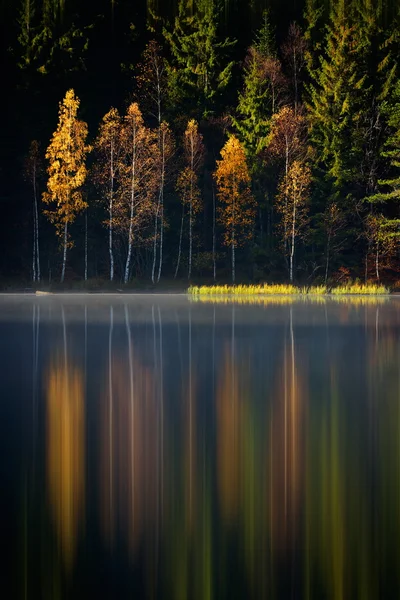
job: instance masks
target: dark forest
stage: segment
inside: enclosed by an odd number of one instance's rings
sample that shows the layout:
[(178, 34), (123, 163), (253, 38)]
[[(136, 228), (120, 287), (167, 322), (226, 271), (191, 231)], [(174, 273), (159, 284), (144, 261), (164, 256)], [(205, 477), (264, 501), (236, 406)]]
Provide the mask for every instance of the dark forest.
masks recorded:
[(97, 0), (0, 0), (3, 123), (0, 129), (0, 284), (2, 288), (63, 281), (85, 285), (166, 284), (175, 280), (182, 285), (188, 281), (328, 283), (348, 278), (395, 283), (400, 279), (400, 84), (398, 63), (400, 46), (399, 6), (397, 0)]

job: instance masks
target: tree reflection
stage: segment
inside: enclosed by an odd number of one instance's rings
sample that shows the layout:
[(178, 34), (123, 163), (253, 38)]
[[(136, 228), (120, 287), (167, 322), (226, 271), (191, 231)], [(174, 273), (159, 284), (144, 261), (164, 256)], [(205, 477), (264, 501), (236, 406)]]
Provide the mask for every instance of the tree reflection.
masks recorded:
[(84, 517), (85, 499), (85, 410), (84, 381), (82, 370), (70, 362), (66, 350), (63, 356), (59, 353), (50, 367), (46, 381), (47, 417), (47, 469), (49, 502), (64, 562), (67, 568), (71, 569), (76, 553), (79, 529)]

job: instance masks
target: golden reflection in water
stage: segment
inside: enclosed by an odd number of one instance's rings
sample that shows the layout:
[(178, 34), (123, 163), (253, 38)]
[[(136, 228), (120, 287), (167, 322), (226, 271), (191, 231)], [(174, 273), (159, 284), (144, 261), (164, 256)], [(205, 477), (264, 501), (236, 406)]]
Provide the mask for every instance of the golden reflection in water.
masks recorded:
[(242, 423), (240, 414), (238, 373), (230, 346), (226, 344), (217, 391), (216, 401), (217, 423), (216, 457), (218, 478), (217, 482), (222, 516), (227, 523), (232, 523), (237, 515), (238, 509), (240, 451), (239, 444), (240, 427)]
[(117, 533), (127, 540), (132, 557), (146, 531), (146, 541), (151, 540), (152, 529), (157, 520), (157, 509), (159, 494), (159, 446), (158, 415), (154, 385), (150, 370), (143, 366), (132, 351), (131, 364), (127, 356), (113, 355), (108, 375), (111, 379), (104, 387), (109, 391), (102, 404), (100, 444), (100, 480), (101, 528), (108, 545), (112, 547)]
[(277, 382), (269, 418), (269, 446), (270, 515), (270, 525), (271, 547), (282, 553), (293, 547), (298, 533), (298, 523), (303, 493), (304, 434), (306, 401), (306, 374), (302, 363), (303, 371), (297, 365), (297, 353), (294, 341), (294, 333), (292, 327), (289, 333), (289, 340), (285, 340), (285, 346), (281, 360), (276, 369)]
[(68, 363), (66, 359), (58, 357), (50, 368), (46, 382), (47, 416), (47, 473), (50, 507), (65, 565), (69, 570), (72, 566), (76, 554), (79, 527), (84, 517), (85, 497), (85, 408), (84, 377), (81, 369)]

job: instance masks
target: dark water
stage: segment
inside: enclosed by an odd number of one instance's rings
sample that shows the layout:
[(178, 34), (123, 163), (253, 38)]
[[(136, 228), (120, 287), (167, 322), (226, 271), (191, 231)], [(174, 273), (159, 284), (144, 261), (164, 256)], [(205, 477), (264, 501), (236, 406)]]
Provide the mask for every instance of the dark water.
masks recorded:
[(54, 297), (4, 296), (0, 298), (0, 349), (1, 383), (0, 422), (3, 591), (9, 599), (229, 599), (276, 598), (357, 599), (397, 598), (400, 584), (400, 299), (298, 302), (275, 298), (265, 305), (197, 304), (182, 296), (95, 296)]

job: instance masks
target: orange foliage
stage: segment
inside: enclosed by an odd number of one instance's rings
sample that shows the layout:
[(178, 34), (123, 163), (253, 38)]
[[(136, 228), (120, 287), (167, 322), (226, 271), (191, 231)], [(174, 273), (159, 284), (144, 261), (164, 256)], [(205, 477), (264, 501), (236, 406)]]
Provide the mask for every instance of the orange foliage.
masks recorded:
[(224, 228), (224, 241), (227, 246), (235, 247), (242, 244), (251, 237), (255, 216), (255, 204), (250, 187), (251, 180), (244, 150), (240, 142), (236, 136), (231, 136), (226, 143), (221, 152), (222, 159), (217, 162), (217, 169), (214, 176), (217, 184), (217, 192), (220, 203), (219, 210), (220, 221)]
[(122, 128), (122, 153), (120, 167), (121, 183), (118, 201), (115, 207), (116, 228), (128, 236), (129, 242), (142, 240), (143, 227), (149, 223), (153, 209), (153, 199), (157, 184), (157, 171), (156, 167), (159, 159), (159, 153), (156, 134), (144, 125), (142, 114), (138, 104), (133, 102), (128, 108)]
[(49, 177), (47, 184), (47, 192), (43, 193), (43, 202), (47, 204), (55, 203), (55, 207), (44, 212), (50, 221), (55, 224), (57, 233), (61, 238), (64, 234), (66, 225), (73, 222), (78, 213), (87, 208), (87, 204), (83, 199), (81, 190), (87, 176), (86, 161), (87, 153), (92, 149), (85, 144), (88, 132), (87, 124), (77, 119), (77, 114), (80, 102), (75, 95), (74, 90), (70, 89), (67, 93), (59, 109), (59, 122), (46, 153), (46, 159), (50, 162), (47, 170)]

